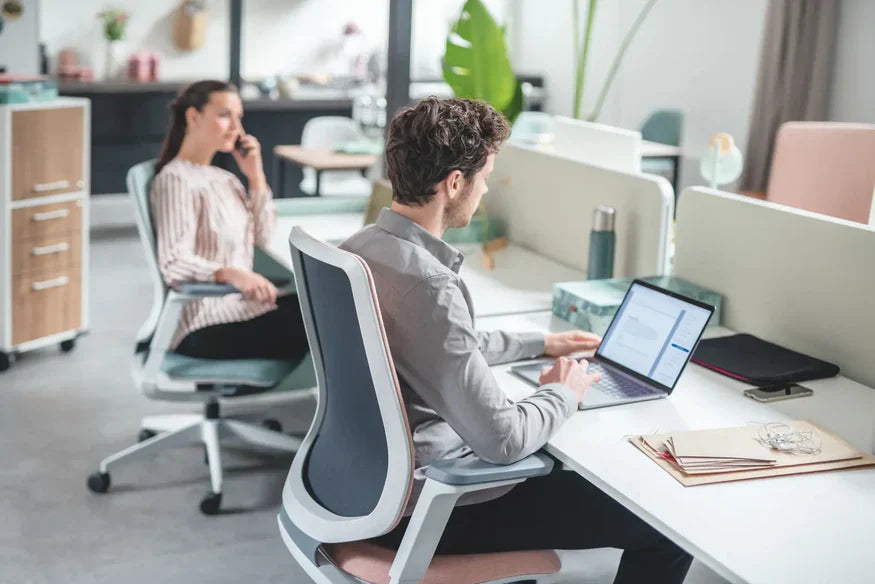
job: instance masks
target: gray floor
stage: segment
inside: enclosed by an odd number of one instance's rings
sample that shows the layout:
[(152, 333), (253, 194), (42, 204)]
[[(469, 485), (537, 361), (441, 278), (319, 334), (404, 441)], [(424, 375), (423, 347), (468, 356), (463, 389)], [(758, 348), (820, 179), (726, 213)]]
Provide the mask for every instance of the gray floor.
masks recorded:
[[(85, 477), (96, 469), (100, 459), (133, 443), (143, 415), (181, 411), (179, 406), (151, 402), (135, 391), (128, 375), (134, 334), (148, 312), (152, 295), (140, 247), (134, 231), (121, 229), (93, 235), (91, 250), (91, 333), (79, 339), (76, 350), (66, 355), (53, 348), (24, 354), (0, 380), (0, 583), (98, 583), (122, 581), (146, 584), (208, 582), (212, 584), (247, 582), (295, 583), (308, 581), (279, 540), (275, 519), (289, 459), (230, 450), (222, 452), (225, 471), (223, 514), (207, 518), (198, 511), (198, 502), (209, 486), (209, 477), (200, 448), (192, 447), (164, 453), (152, 460), (114, 471), (109, 494), (94, 496), (85, 487)], [(581, 567), (570, 581), (610, 582), (619, 556), (614, 550), (587, 552), (573, 561)], [(279, 408), (270, 413), (290, 429), (306, 429), (306, 415)], [(701, 564), (694, 564), (687, 583), (723, 582)]]

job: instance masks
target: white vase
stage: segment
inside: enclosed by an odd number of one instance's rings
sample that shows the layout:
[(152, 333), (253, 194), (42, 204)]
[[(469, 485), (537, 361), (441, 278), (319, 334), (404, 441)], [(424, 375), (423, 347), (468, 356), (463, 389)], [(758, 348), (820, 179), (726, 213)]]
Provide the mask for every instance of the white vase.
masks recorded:
[(122, 69), (124, 65), (125, 50), (123, 42), (119, 40), (108, 40), (106, 47), (105, 56), (104, 79), (109, 80), (117, 80), (122, 78)]

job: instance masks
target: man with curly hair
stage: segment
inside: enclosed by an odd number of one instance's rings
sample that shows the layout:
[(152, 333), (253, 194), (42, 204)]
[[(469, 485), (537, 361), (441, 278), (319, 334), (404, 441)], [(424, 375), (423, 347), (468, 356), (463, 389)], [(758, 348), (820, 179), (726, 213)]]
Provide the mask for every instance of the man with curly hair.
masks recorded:
[[(412, 434), (415, 460), (414, 486), (405, 515), (410, 515), (424, 481), (424, 469), (435, 460), (475, 455), (494, 464), (513, 463), (539, 450), (576, 410), (585, 392), (600, 376), (586, 373), (587, 362), (567, 358), (571, 353), (597, 348), (600, 337), (579, 330), (560, 334), (486, 332), (475, 330), (471, 296), (458, 273), (464, 256), (441, 238), (446, 228), (468, 226), (486, 189), (496, 153), (511, 131), (505, 118), (486, 103), (470, 100), (429, 98), (401, 110), (390, 123), (385, 156), (393, 193), (392, 208), (382, 210), (375, 224), (364, 228), (340, 246), (364, 258), (372, 272)], [(559, 471), (515, 485), (463, 495), (449, 519), (436, 553), (470, 554), (533, 549), (582, 549), (612, 547), (624, 549), (615, 583), (682, 583), (692, 559), (687, 553), (576, 473)], [(557, 357), (555, 364), (541, 376), (541, 386), (531, 397), (515, 402), (506, 398), (488, 366), (541, 355)], [(397, 550), (409, 520), (406, 516), (393, 531), (377, 539), (378, 543)]]

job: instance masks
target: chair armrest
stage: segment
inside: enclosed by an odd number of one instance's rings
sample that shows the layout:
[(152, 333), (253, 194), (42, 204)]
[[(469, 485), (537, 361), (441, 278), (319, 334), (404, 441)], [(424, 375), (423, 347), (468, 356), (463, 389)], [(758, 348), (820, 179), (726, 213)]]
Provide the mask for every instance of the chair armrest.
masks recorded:
[(432, 559), (447, 522), (459, 498), (466, 493), (522, 482), (529, 477), (546, 475), (553, 469), (554, 460), (542, 453), (536, 453), (508, 466), (488, 463), (474, 456), (457, 459), (446, 459), (435, 462), (426, 469), (426, 480), (389, 572), (391, 582), (419, 582), (424, 576)]
[(508, 465), (499, 465), (486, 462), (474, 456), (457, 459), (444, 459), (431, 464), (426, 470), (426, 477), (450, 485), (469, 485), (529, 477), (541, 476), (551, 473), (555, 461), (543, 453), (535, 453), (515, 463)]
[(215, 297), (240, 292), (237, 288), (229, 284), (219, 283), (189, 282), (191, 283), (182, 283), (175, 287), (176, 291), (185, 296), (200, 297)]

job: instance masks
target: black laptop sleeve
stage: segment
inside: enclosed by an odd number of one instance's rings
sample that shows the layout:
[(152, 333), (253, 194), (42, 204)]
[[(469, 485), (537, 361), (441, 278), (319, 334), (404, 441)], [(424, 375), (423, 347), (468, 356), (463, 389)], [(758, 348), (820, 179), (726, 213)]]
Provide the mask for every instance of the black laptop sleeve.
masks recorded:
[(701, 340), (692, 357), (692, 361), (714, 371), (744, 382), (761, 386), (826, 378), (839, 374), (839, 366), (796, 352), (747, 334), (737, 334), (732, 336)]

